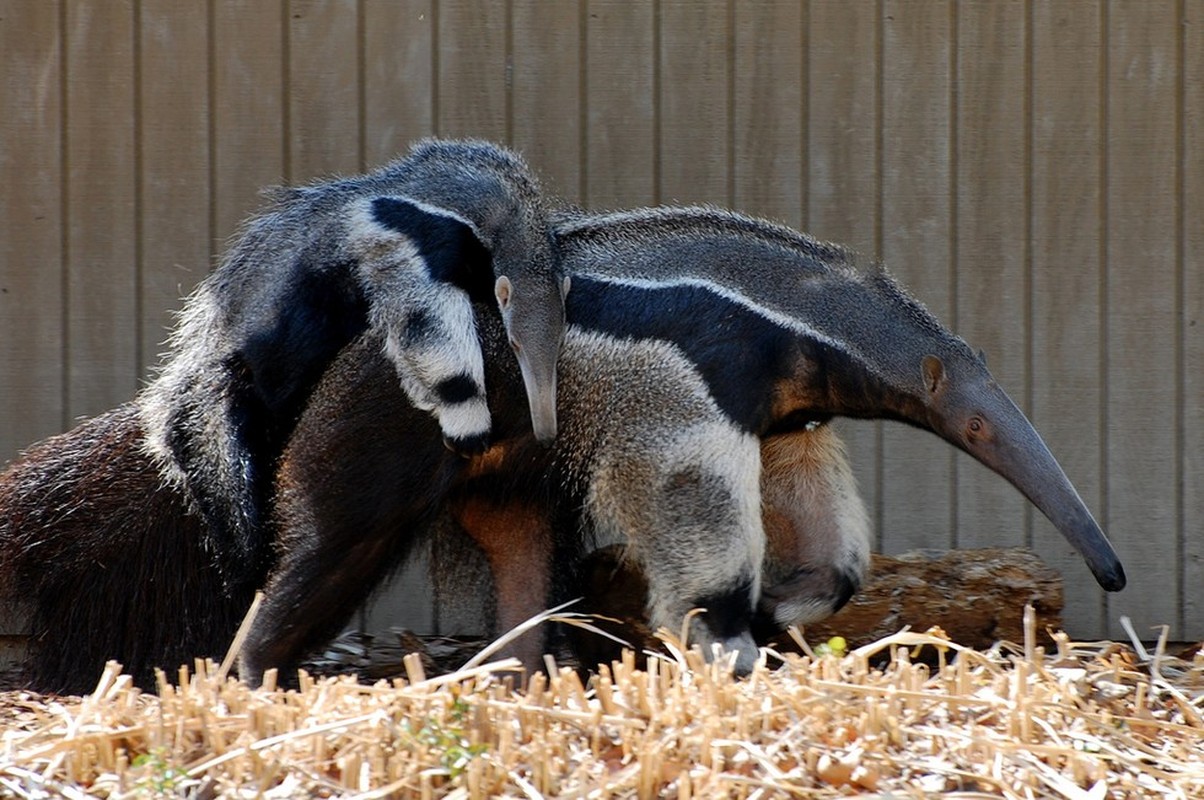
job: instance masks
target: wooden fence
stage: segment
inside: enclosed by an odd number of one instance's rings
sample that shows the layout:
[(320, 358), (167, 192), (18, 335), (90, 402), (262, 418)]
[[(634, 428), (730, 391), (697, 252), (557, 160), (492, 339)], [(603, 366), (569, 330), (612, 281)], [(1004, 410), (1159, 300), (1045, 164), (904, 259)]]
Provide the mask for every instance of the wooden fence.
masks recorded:
[(1204, 0), (809, 0), (631, 0), (5, 0), (0, 18), (0, 457), (131, 397), (154, 363), (173, 307), (204, 273), (265, 185), (375, 166), (424, 134), (488, 136), (519, 148), (565, 198), (592, 207), (703, 201), (735, 206), (880, 255), (936, 314), (986, 353), (999, 380), (1030, 415), (1116, 543), (1131, 575), (1127, 591), (1106, 598), (1052, 528), (1002, 481), (930, 435), (891, 424), (849, 424), (846, 429), (882, 550), (1029, 544), (1066, 575), (1069, 627), (1076, 636), (1118, 635), (1118, 615), (1132, 615), (1139, 631), (1164, 622), (1174, 638), (1204, 638), (1204, 324)]

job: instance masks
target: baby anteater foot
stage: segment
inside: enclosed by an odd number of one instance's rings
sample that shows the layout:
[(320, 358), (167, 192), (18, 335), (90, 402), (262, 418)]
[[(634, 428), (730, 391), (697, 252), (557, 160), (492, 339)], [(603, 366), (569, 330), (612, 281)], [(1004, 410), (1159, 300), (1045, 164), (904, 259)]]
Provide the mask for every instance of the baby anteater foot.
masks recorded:
[(480, 454), (489, 448), (492, 422), (487, 403), (482, 393), (474, 387), (471, 393), (464, 389), (460, 396), (452, 397), (451, 392), (445, 389), (441, 391), (441, 401), (436, 410), (445, 446), (453, 452), (468, 458)]

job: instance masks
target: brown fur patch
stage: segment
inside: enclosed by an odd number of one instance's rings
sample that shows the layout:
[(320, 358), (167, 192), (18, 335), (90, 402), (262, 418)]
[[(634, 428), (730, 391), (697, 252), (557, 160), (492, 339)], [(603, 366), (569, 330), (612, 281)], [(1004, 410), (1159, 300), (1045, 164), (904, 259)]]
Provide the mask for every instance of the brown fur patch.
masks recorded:
[[(551, 523), (544, 510), (532, 503), (510, 501), (500, 502), (477, 496), (459, 498), (452, 506), (455, 519), (483, 551), (492, 572), (496, 592), (498, 633), (504, 632), (545, 610), (550, 591), (550, 571), (552, 551)], [(542, 637), (534, 630), (516, 640), (508, 654), (518, 658), (529, 671), (540, 666), (542, 654)]]

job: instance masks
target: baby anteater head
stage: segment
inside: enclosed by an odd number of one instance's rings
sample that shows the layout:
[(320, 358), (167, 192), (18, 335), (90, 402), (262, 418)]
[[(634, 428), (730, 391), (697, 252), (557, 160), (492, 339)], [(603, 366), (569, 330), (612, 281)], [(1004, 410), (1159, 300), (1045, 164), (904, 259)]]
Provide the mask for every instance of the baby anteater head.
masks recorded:
[(520, 367), (529, 401), (534, 434), (540, 442), (550, 442), (556, 435), (556, 364), (564, 336), (565, 322), (564, 301), (570, 281), (558, 271), (548, 211), (538, 180), (519, 154), (485, 141), (428, 139), (416, 144), (409, 155), (394, 168), (394, 177), (410, 195), (422, 201), (451, 210), (471, 223), (480, 241), (491, 254), (494, 292), (510, 343)]
[(542, 443), (550, 443), (557, 434), (556, 398), (557, 362), (564, 335), (565, 322), (564, 299), (570, 287), (570, 279), (566, 276), (551, 285), (546, 281), (534, 279), (527, 272), (519, 271), (511, 275), (501, 274), (496, 279), (495, 292), (510, 346), (518, 361), (529, 402), (534, 436)]

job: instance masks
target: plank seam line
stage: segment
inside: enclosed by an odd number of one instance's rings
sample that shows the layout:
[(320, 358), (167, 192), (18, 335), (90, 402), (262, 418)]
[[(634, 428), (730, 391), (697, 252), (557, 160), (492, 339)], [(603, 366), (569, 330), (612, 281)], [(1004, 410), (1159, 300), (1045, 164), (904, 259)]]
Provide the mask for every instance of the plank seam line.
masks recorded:
[[(949, 210), (948, 255), (949, 263), (946, 268), (950, 289), (950, 309), (955, 330), (961, 327), (959, 295), (960, 282), (959, 247), (959, 157), (959, 97), (958, 49), (960, 33), (957, 2), (949, 5), (947, 68), (949, 72), (948, 93), (948, 115), (949, 119), (948, 154), (949, 163), (947, 183)], [(952, 479), (949, 486), (950, 502), (949, 532), (948, 539), (950, 549), (956, 549), (959, 545), (960, 492), (961, 476), (960, 461), (956, 450), (950, 448), (947, 455)]]
[[(1100, 344), (1098, 370), (1100, 377), (1099, 435), (1100, 439), (1098, 452), (1103, 526), (1105, 531), (1110, 527), (1111, 509), (1110, 485), (1108, 468), (1110, 443), (1108, 433), (1110, 393), (1108, 320), (1110, 283), (1109, 222), (1110, 206), (1107, 193), (1110, 184), (1109, 167), (1109, 88), (1111, 72), (1108, 4), (1100, 3), (1098, 19), (1100, 41), (1097, 85), (1099, 104), (1098, 114), (1099, 136), (1099, 230), (1098, 234), (1100, 259), (1098, 296), (1100, 313), (1097, 323)], [(1104, 591), (1098, 591), (1099, 603), (1106, 631), (1111, 623), (1111, 600)]]

